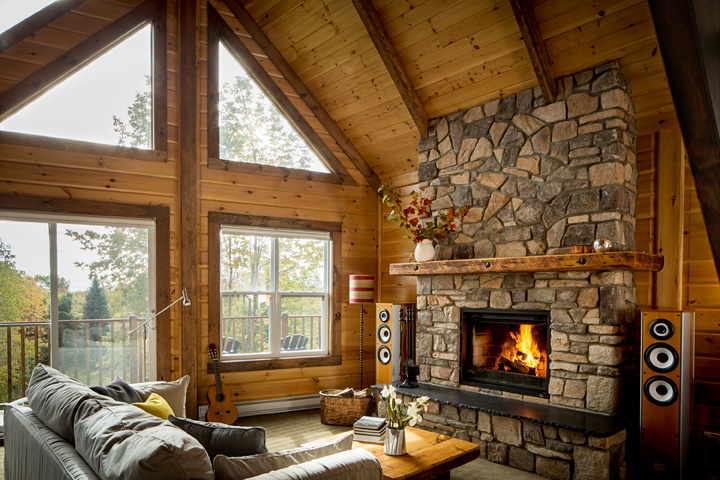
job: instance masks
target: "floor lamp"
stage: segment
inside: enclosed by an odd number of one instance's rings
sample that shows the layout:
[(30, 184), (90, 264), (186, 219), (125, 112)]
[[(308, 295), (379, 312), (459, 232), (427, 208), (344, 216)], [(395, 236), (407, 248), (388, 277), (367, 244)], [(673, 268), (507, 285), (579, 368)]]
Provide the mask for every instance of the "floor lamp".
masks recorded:
[(360, 377), (360, 389), (363, 389), (363, 339), (364, 335), (363, 328), (363, 316), (364, 304), (369, 303), (374, 303), (374, 285), (375, 277), (372, 275), (349, 275), (349, 304), (360, 304), (360, 321), (359, 325), (360, 347), (359, 363)]

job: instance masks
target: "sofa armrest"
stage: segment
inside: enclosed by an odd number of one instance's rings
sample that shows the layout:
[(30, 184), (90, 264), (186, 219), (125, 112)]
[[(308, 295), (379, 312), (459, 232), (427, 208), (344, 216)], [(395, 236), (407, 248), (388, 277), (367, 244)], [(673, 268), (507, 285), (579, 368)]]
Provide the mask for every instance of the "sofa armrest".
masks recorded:
[(64, 480), (98, 480), (99, 478), (69, 442), (47, 427), (34, 414), (28, 406), (23, 406), (22, 401), (18, 401), (6, 406), (4, 413), (5, 459), (4, 466), (6, 480), (42, 479), (41, 478)]
[(299, 478), (317, 480), (382, 480), (382, 469), (379, 460), (369, 452), (361, 448), (357, 448), (330, 455), (256, 476), (247, 480), (286, 480)]

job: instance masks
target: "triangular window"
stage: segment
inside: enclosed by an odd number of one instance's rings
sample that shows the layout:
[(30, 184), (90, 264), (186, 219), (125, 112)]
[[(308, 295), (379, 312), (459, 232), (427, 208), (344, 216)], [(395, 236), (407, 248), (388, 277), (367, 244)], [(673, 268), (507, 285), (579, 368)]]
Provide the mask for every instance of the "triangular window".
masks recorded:
[(113, 145), (120, 145), (152, 150), (152, 106), (151, 71), (151, 26), (147, 25), (25, 106), (0, 124), (0, 130)]
[(57, 0), (0, 0), (0, 12), (3, 12), (0, 16), (0, 33), (4, 32), (56, 1)]
[(221, 41), (219, 47), (219, 103), (218, 107), (219, 149), (220, 158), (225, 160), (329, 173), (329, 170), (297, 131), (233, 56)]

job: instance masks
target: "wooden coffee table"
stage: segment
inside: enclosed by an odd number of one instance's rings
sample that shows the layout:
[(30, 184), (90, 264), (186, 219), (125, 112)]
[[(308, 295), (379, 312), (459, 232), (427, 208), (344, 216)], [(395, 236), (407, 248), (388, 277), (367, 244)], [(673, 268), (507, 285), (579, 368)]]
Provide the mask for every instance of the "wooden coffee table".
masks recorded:
[[(406, 427), (406, 438), (407, 454), (400, 456), (392, 456), (384, 454), (384, 444), (354, 441), (352, 449), (363, 448), (377, 457), (381, 464), (384, 480), (396, 480), (409, 479), (416, 480), (437, 479), (449, 479), (451, 470), (478, 458), (480, 451), (480, 447), (473, 443), (412, 427)], [(342, 433), (337, 435), (312, 442), (307, 445), (324, 443), (346, 434)]]

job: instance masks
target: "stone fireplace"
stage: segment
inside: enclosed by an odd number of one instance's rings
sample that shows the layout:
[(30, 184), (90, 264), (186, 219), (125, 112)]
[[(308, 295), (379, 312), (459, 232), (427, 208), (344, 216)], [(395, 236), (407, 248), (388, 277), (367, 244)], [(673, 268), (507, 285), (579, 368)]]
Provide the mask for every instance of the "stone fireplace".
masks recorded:
[[(634, 344), (635, 293), (632, 273), (625, 271), (566, 271), (561, 268), (532, 273), (506, 272), (417, 276), (417, 361), (420, 366), (419, 380), (445, 396), (426, 417), (425, 426), (479, 443), (486, 458), (553, 478), (624, 478), (625, 428), (586, 428), (589, 423), (618, 418), (622, 402), (633, 402), (633, 378), (637, 356)], [(635, 204), (637, 191), (636, 134), (630, 88), (615, 62), (559, 80), (558, 100), (547, 105), (537, 87), (437, 120), (419, 147), (419, 180), (425, 187), (423, 194), (432, 200), (433, 212), (468, 204), (472, 207), (457, 233), (436, 247), (436, 260), (535, 256), (561, 254), (592, 245), (595, 239), (609, 238), (617, 251), (635, 250)], [(545, 376), (528, 376), (521, 364), (498, 370), (497, 363), (512, 364), (512, 359), (498, 360), (497, 347), (484, 348), (515, 329), (491, 323), (470, 328), (463, 325), (463, 316), (504, 311), (546, 320), (526, 323), (545, 328), (544, 365), (533, 367)], [(473, 360), (487, 371), (478, 378), (479, 366), (462, 364), (473, 348)], [(530, 405), (542, 414), (523, 414)], [(504, 376), (518, 381), (510, 389)], [(490, 350), (492, 361), (481, 357)]]

